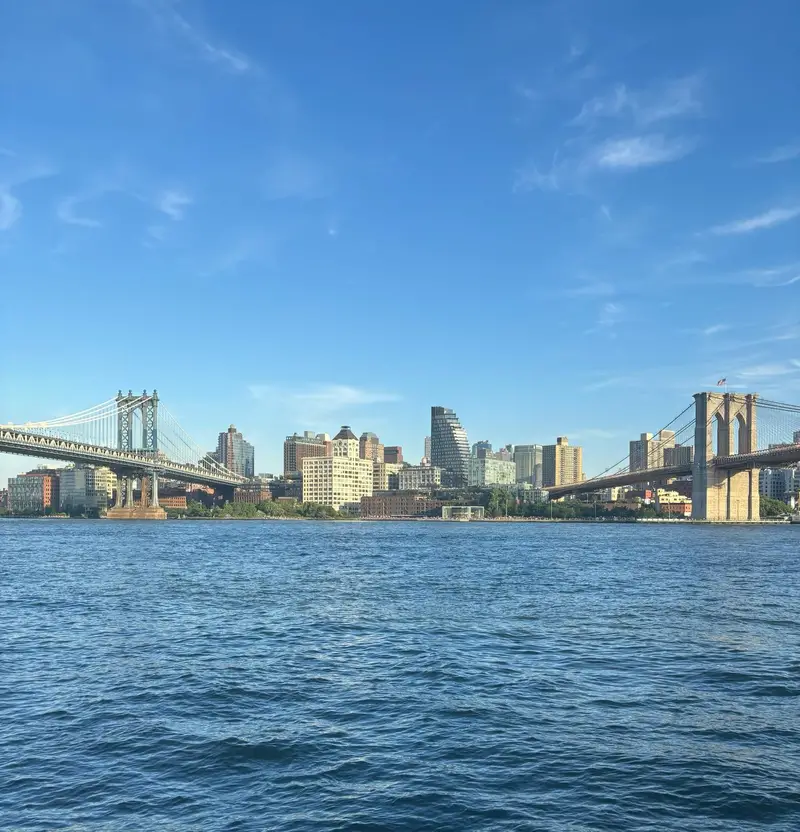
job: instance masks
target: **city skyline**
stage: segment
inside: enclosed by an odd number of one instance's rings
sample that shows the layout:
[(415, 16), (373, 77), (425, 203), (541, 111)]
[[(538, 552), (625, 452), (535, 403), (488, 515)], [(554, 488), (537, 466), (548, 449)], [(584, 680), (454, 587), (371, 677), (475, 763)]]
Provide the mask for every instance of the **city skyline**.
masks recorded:
[[(0, 422), (45, 419), (74, 411), (121, 386), (164, 390), (186, 430), (208, 448), (231, 421), (259, 450), (258, 469), (281, 471), (281, 439), (296, 430), (333, 431), (344, 421), (401, 446), (412, 463), (420, 459), (430, 403), (443, 401), (458, 412), (469, 435), (501, 444), (549, 443), (562, 434), (583, 446), (586, 473), (604, 470), (636, 436), (661, 429), (663, 415), (725, 376), (730, 387), (792, 402), (800, 391), (800, 187), (800, 113), (790, 105), (800, 64), (793, 42), (800, 12), (792, 2), (776, 2), (764, 11), (738, 3), (733, 14), (680, 1), (666, 9), (643, 4), (419, 4), (365, 10), (293, 0), (265, 5), (238, 0), (99, 4), (72, 4), (8, 4), (0, 37), (6, 80), (0, 100), (8, 119), (0, 132), (0, 271), (21, 294), (36, 286), (34, 304), (0, 306), (0, 326), (7, 358), (0, 366)], [(96, 330), (119, 320), (124, 309), (148, 349), (98, 347)], [(396, 338), (398, 322), (435, 328), (435, 338)], [(0, 454), (0, 483), (29, 463)], [(184, 353), (165, 335), (182, 324), (194, 350)], [(357, 326), (345, 325), (357, 302), (363, 313)], [(458, 370), (462, 354), (470, 357), (470, 373)]]

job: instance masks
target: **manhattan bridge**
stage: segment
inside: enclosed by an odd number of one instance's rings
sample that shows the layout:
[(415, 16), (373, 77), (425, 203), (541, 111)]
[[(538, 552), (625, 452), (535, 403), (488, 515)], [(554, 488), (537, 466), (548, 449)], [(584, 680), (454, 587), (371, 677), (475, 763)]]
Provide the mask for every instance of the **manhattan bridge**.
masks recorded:
[[(759, 519), (759, 472), (761, 468), (791, 465), (800, 461), (800, 406), (764, 399), (753, 393), (704, 392), (695, 394), (687, 407), (654, 433), (669, 432), (669, 444), (693, 449), (678, 465), (632, 466), (629, 454), (594, 478), (547, 488), (551, 499), (639, 483), (666, 483), (680, 477), (692, 477), (692, 519), (741, 522)], [(162, 478), (207, 486), (230, 500), (236, 487), (246, 484), (248, 479), (229, 470), (197, 445), (158, 399), (157, 393), (119, 393), (116, 397), (71, 415), (40, 421), (0, 424), (0, 452), (109, 467), (118, 477), (117, 506), (133, 506), (133, 485), (136, 478), (147, 484), (149, 505), (158, 507), (158, 480)], [(663, 459), (656, 443), (654, 459)]]
[(117, 507), (134, 507), (134, 483), (138, 478), (143, 484), (143, 501), (157, 509), (159, 480), (166, 479), (210, 487), (227, 499), (231, 499), (235, 488), (247, 482), (246, 478), (231, 471), (198, 446), (160, 401), (156, 391), (149, 395), (146, 390), (140, 395), (128, 392), (76, 413), (52, 419), (21, 424), (0, 424), (0, 452), (107, 467), (118, 476)]

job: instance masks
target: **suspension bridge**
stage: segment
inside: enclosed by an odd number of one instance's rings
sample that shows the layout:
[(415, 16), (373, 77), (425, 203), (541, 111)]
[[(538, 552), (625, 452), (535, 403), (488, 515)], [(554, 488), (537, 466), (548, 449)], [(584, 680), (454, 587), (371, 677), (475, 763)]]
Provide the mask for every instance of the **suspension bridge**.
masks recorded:
[(142, 506), (158, 508), (158, 486), (160, 478), (212, 487), (227, 498), (231, 498), (234, 488), (246, 482), (246, 478), (235, 473), (198, 446), (159, 400), (157, 392), (137, 394), (120, 392), (116, 397), (77, 413), (49, 420), (12, 424), (0, 424), (0, 452), (108, 467), (118, 476), (117, 507), (134, 509), (133, 490), (136, 478), (142, 482)]
[(800, 406), (763, 399), (756, 394), (704, 392), (695, 394), (693, 402), (655, 434), (644, 457), (628, 455), (598, 475), (583, 481), (547, 488), (551, 499), (640, 483), (661, 485), (678, 478), (692, 476), (692, 519), (739, 522), (759, 519), (759, 472), (761, 468), (787, 466), (800, 461)]

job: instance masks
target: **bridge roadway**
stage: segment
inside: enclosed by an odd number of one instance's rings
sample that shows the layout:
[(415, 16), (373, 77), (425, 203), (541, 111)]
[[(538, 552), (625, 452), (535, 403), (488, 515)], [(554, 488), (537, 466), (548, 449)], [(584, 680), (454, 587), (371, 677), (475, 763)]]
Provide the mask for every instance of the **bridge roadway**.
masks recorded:
[[(571, 494), (584, 493), (614, 487), (669, 479), (692, 474), (694, 469), (691, 464), (675, 466), (654, 468), (599, 477), (574, 484), (545, 488), (551, 498), (558, 498)], [(784, 446), (748, 453), (712, 458), (709, 462), (709, 466), (730, 470), (783, 466), (800, 461), (800, 445), (784, 445)]]
[(235, 487), (245, 482), (247, 478), (231, 473), (227, 475), (213, 472), (198, 466), (180, 463), (161, 458), (155, 460), (145, 452), (125, 451), (26, 432), (17, 429), (0, 427), (0, 452), (10, 453), (56, 460), (105, 466), (120, 474), (132, 476), (148, 475), (154, 472), (163, 477), (184, 482), (213, 486)]

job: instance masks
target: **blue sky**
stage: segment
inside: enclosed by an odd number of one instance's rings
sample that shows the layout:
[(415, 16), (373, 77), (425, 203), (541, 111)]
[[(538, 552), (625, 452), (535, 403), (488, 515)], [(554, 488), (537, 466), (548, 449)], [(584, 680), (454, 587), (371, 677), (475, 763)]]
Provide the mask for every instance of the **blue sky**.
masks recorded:
[[(455, 408), (473, 441), (547, 443), (563, 432), (582, 445), (589, 474), (624, 455), (629, 438), (667, 423), (696, 393), (726, 375), (731, 386), (800, 401), (800, 110), (797, 105), (799, 5), (793, 1), (674, 3), (489, 0), (388, 3), (305, 0), (29, 0), (0, 0), (0, 273), (3, 289), (0, 305), (0, 422), (50, 418), (108, 399), (120, 388), (158, 388), (164, 402), (202, 446), (213, 446), (216, 434), (233, 421), (256, 444), (258, 471), (280, 469), (282, 436), (297, 429), (374, 431), (418, 460), (433, 403)], [(28, 463), (0, 456), (0, 481)]]

